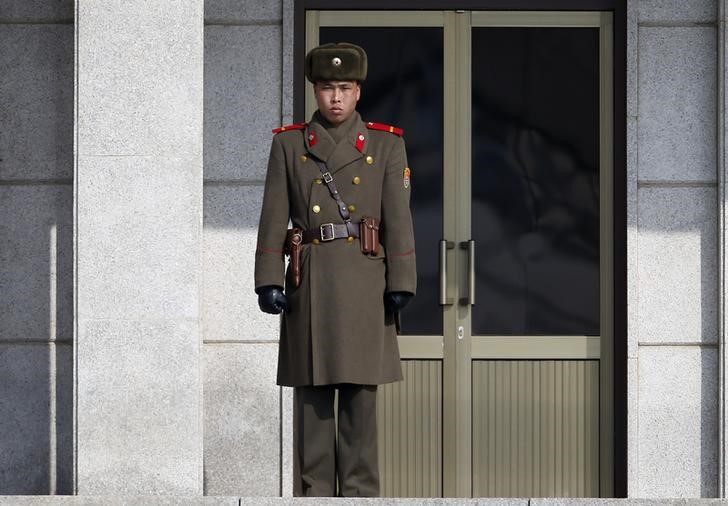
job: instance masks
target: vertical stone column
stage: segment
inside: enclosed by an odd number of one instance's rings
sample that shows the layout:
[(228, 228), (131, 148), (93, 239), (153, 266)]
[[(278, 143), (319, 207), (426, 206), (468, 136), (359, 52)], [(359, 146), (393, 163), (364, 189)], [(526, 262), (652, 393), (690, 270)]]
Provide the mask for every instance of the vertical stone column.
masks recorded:
[(191, 495), (202, 493), (201, 341), (200, 308), (202, 208), (203, 0), (129, 0), (122, 2), (76, 0), (75, 258), (76, 262), (75, 362), (76, 368), (76, 487), (78, 494), (164, 494)]
[(718, 496), (724, 498), (728, 495), (728, 487), (726, 483), (727, 453), (726, 443), (728, 439), (726, 432), (728, 425), (728, 418), (726, 414), (726, 394), (728, 390), (728, 385), (726, 371), (726, 335), (728, 320), (726, 313), (726, 296), (728, 295), (726, 281), (727, 242), (728, 232), (726, 221), (727, 214), (726, 197), (727, 168), (726, 135), (726, 86), (728, 82), (728, 70), (726, 60), (726, 21), (728, 4), (728, 0), (718, 0), (718, 29), (717, 46), (718, 50), (717, 69), (718, 73), (717, 94), (717, 146), (718, 204), (719, 241), (718, 245), (719, 273), (719, 292), (718, 297), (719, 331), (718, 335), (719, 353), (719, 447), (718, 451), (719, 465)]
[(720, 297), (718, 289), (720, 246), (719, 218), (720, 168), (718, 138), (720, 107), (715, 90), (724, 83), (719, 67), (716, 2), (705, 0), (678, 3), (649, 0), (636, 1), (638, 23), (630, 39), (637, 44), (636, 74), (630, 84), (636, 87), (630, 112), (637, 115), (628, 131), (631, 163), (630, 187), (630, 313), (629, 369), (630, 379), (630, 495), (636, 497), (714, 497), (719, 493), (718, 388)]

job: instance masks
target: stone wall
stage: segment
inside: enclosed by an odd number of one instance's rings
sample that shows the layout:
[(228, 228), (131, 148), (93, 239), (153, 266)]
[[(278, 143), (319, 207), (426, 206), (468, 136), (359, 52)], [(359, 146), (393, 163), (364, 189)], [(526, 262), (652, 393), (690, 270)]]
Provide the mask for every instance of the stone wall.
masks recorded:
[[(284, 68), (283, 53), (290, 55), (292, 40), (292, 2), (277, 0), (206, 0), (205, 5), (204, 201), (204, 285), (203, 308), (205, 437), (204, 442), (205, 469), (204, 473), (205, 493), (209, 495), (290, 495), (291, 486), (290, 433), (290, 389), (281, 389), (275, 385), (277, 353), (278, 317), (260, 313), (253, 289), (253, 269), (257, 227), (272, 129), (291, 120), (290, 70)], [(284, 36), (284, 5), (287, 28)]]
[(717, 77), (717, 2), (713, 0), (677, 1), (642, 0), (628, 3), (628, 185), (629, 337), (628, 350), (629, 390), (629, 495), (635, 497), (715, 497), (718, 492), (718, 269), (717, 158), (717, 90), (721, 84)]
[(69, 0), (19, 2), (11, 0), (0, 0), (0, 172), (0, 334), (0, 494), (39, 494), (70, 493), (72, 489), (73, 451), (72, 421), (73, 409), (72, 385), (73, 293), (73, 145), (74, 47), (73, 2)]

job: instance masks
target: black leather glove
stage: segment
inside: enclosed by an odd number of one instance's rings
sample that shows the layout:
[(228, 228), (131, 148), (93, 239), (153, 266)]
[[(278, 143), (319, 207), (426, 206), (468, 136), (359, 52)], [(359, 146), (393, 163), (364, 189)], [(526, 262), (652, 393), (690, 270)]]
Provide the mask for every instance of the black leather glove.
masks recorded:
[(413, 296), (413, 294), (409, 292), (399, 291), (393, 292), (386, 292), (384, 295), (384, 301), (386, 312), (395, 313), (399, 311), (404, 308)]
[(289, 308), (286, 296), (285, 296), (281, 287), (272, 285), (267, 286), (263, 286), (256, 289), (256, 293), (258, 294), (258, 303), (261, 310), (266, 313), (273, 314), (280, 314), (282, 310), (288, 312)]

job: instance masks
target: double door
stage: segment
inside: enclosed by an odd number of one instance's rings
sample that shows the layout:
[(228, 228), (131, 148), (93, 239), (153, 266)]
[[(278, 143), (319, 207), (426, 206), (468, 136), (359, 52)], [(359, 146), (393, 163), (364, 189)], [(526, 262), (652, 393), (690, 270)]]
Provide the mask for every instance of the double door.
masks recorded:
[[(306, 16), (306, 50), (321, 43), (348, 41), (364, 46), (369, 56), (369, 72), (358, 108), (364, 120), (393, 124), (404, 129), (412, 181), (412, 206), (418, 261), (418, 294), (403, 313), (400, 346), (405, 381), (381, 387), (378, 410), (382, 491), (384, 496), (610, 496), (612, 492), (612, 349), (611, 314), (612, 43), (611, 13), (594, 12), (392, 11), (307, 11)], [(309, 89), (307, 116), (316, 108)]]

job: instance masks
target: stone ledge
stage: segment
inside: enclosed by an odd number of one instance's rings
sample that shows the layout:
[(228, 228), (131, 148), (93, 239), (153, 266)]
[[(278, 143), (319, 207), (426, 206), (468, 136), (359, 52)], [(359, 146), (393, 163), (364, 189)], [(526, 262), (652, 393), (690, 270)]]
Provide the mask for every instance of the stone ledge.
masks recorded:
[(231, 506), (308, 506), (321, 504), (362, 506), (367, 505), (451, 505), (514, 506), (656, 506), (662, 505), (673, 506), (699, 506), (727, 504), (724, 499), (649, 499), (545, 498), (530, 499), (526, 498), (431, 498), (427, 499), (419, 498), (293, 498), (271, 497), (225, 497), (207, 496), (203, 497), (185, 496), (0, 496), (0, 506), (21, 505), (52, 505), (95, 506), (99, 505), (120, 506), (140, 505), (145, 506), (170, 506), (174, 505), (193, 506), (214, 506), (218, 505)]

